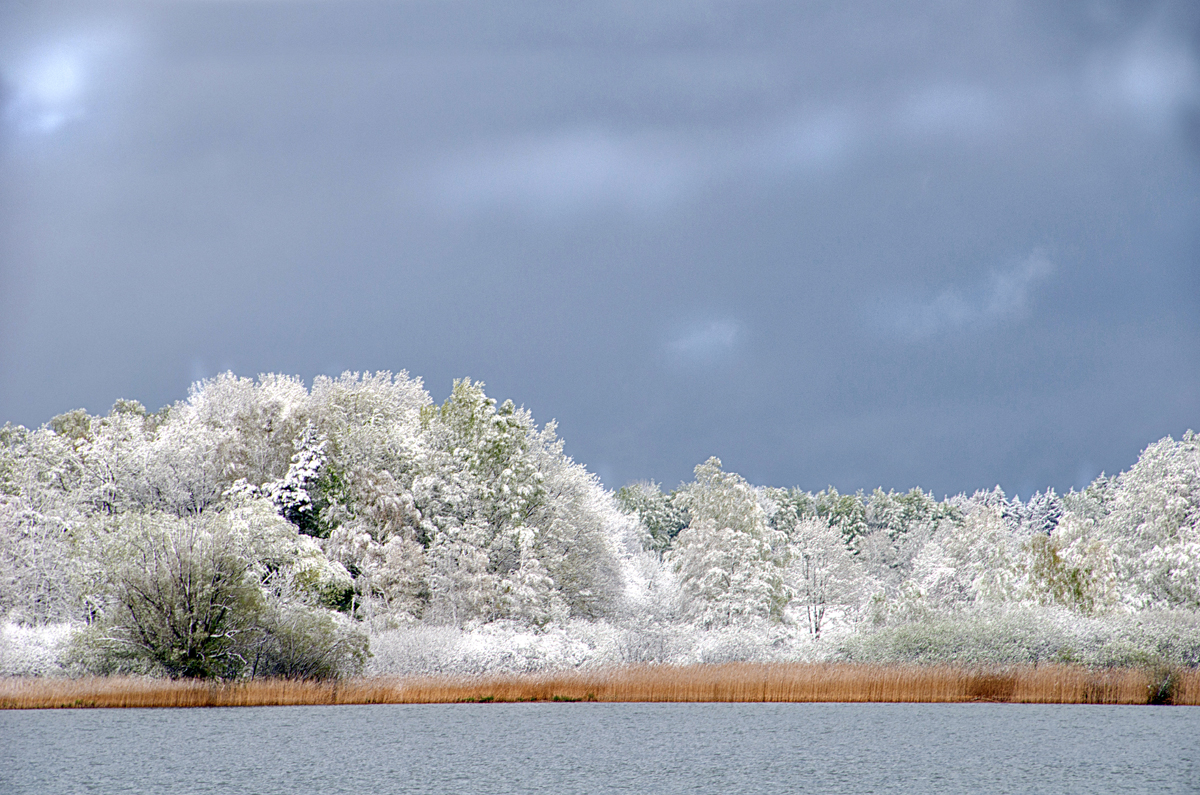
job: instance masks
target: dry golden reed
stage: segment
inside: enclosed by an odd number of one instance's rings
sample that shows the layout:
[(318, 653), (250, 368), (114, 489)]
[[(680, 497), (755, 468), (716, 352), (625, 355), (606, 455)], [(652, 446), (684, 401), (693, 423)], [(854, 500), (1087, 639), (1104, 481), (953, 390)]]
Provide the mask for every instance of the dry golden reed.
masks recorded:
[(256, 680), (230, 683), (124, 677), (66, 679), (0, 678), (0, 708), (277, 706), (282, 705), (555, 701), (641, 702), (973, 702), (1145, 704), (1149, 703), (1200, 704), (1200, 671), (1135, 668), (1096, 669), (1065, 665), (1023, 666), (984, 669), (947, 666), (891, 666), (844, 664), (769, 664), (735, 663), (719, 665), (645, 666), (531, 675), (369, 678), (335, 682)]

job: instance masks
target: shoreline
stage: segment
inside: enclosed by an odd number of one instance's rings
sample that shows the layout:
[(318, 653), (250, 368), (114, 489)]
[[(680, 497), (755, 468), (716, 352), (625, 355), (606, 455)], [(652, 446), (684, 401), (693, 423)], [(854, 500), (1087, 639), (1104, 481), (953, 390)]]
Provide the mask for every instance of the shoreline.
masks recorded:
[(129, 708), (548, 702), (673, 703), (939, 703), (1150, 704), (1200, 705), (1200, 670), (1156, 667), (1098, 668), (1064, 664), (985, 667), (929, 666), (834, 663), (731, 663), (683, 666), (652, 665), (523, 675), (374, 677), (322, 682), (262, 679), (229, 682), (160, 679), (146, 677), (0, 678), (0, 709)]

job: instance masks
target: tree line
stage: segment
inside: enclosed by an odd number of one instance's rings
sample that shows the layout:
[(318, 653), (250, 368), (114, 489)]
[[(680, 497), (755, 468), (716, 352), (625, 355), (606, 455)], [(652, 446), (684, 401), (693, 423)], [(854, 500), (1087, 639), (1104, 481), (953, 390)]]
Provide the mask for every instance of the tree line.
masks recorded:
[(187, 399), (152, 414), (136, 401), (118, 401), (104, 417), (69, 411), (36, 429), (7, 425), (0, 429), (0, 615), (25, 625), (67, 621), (75, 627), (70, 663), (82, 670), (231, 678), (260, 675), (326, 677), (361, 672), (374, 634), (391, 628), (436, 625), (470, 628), (503, 623), (539, 631), (573, 621), (711, 628), (745, 625), (789, 627), (819, 643), (829, 632), (864, 633), (997, 605), (1046, 605), (1091, 618), (1159, 610), (1200, 611), (1200, 440), (1193, 433), (1152, 443), (1128, 471), (1063, 495), (1047, 489), (1023, 502), (996, 489), (939, 499), (921, 490), (845, 494), (753, 486), (712, 458), (698, 466), (693, 480), (667, 492), (651, 481), (608, 492), (586, 468), (565, 456), (553, 422), (539, 428), (526, 410), (488, 398), (482, 384), (464, 378), (440, 406), (406, 373), (346, 374), (305, 383), (281, 374), (249, 379), (226, 374), (194, 385)]

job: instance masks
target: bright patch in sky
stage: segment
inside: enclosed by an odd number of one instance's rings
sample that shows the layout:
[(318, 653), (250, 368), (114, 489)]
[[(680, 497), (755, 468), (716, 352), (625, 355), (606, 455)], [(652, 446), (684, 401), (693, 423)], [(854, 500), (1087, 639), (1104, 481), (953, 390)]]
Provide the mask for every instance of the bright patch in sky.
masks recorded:
[(67, 123), (84, 115), (83, 95), (85, 83), (83, 59), (79, 53), (67, 47), (42, 53), (14, 71), (14, 93), (5, 109), (7, 118), (17, 131), (26, 134), (46, 134), (55, 132)]
[(88, 114), (95, 99), (95, 89), (100, 81), (98, 76), (118, 51), (126, 49), (130, 42), (124, 32), (114, 28), (66, 37), (31, 49), (11, 60), (0, 61), (0, 73), (8, 91), (2, 111), (4, 124), (20, 135), (37, 136), (51, 135)]
[(1097, 62), (1092, 79), (1093, 93), (1102, 106), (1120, 110), (1142, 124), (1159, 125), (1172, 120), (1178, 112), (1200, 100), (1200, 70), (1191, 52), (1159, 37), (1145, 36), (1130, 47)]

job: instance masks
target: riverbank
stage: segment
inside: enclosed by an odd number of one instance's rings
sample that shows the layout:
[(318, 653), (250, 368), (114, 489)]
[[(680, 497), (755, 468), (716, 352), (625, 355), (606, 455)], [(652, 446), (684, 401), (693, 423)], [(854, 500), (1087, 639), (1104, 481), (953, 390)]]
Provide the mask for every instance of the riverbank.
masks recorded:
[(910, 702), (933, 703), (982, 702), (1072, 704), (1157, 704), (1200, 705), (1200, 670), (1156, 668), (1094, 668), (1066, 665), (1014, 666), (999, 668), (968, 668), (949, 666), (884, 666), (845, 664), (769, 664), (735, 663), (719, 665), (622, 667), (604, 670), (476, 677), (379, 677), (330, 682), (255, 680), (228, 683), (127, 677), (95, 677), (71, 679), (10, 677), (0, 680), (0, 709), (73, 708), (266, 706), (339, 704), (538, 702)]

